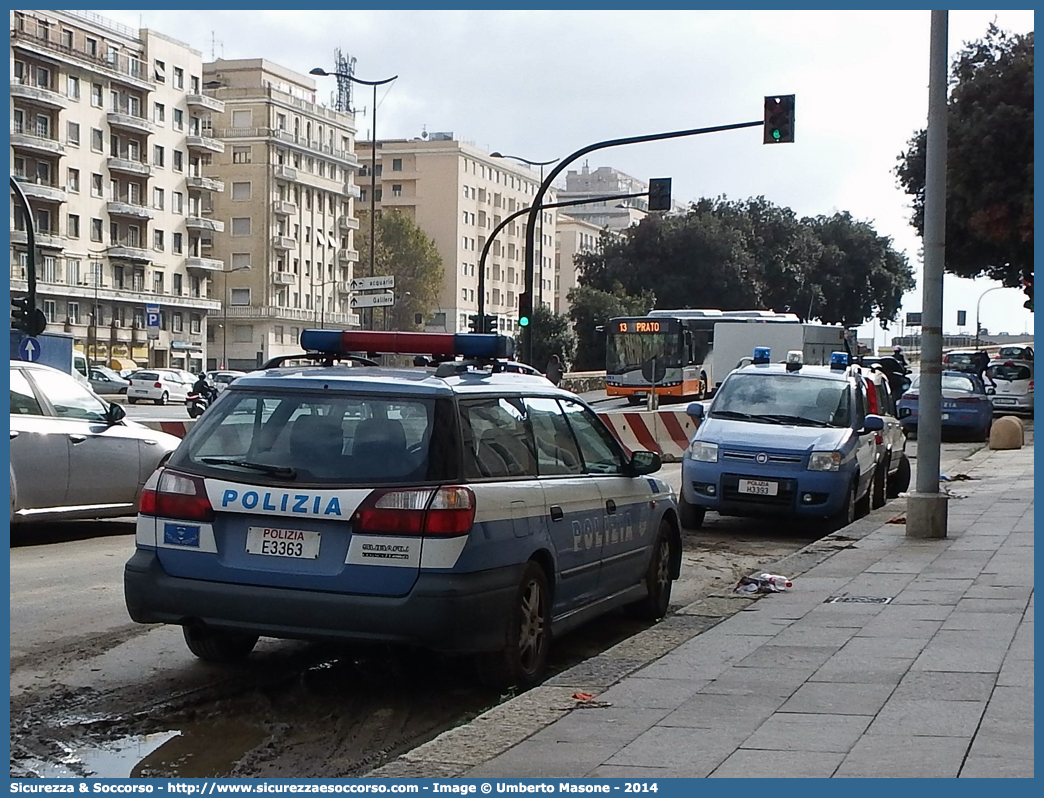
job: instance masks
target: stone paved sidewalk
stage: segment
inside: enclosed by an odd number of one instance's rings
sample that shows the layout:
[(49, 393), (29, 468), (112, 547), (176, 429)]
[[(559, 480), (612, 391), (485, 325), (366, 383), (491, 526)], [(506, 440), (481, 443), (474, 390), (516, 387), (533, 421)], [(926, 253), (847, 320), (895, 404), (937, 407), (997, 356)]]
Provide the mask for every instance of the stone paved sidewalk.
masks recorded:
[[(949, 536), (946, 540), (907, 540), (903, 524), (882, 523), (896, 513), (875, 513), (872, 529), (855, 540), (842, 534), (798, 577), (792, 592), (768, 595), (702, 633), (688, 632), (682, 643), (645, 666), (604, 679), (596, 708), (579, 709), (569, 700), (580, 681), (558, 678), (407, 754), (370, 775), (498, 777), (1033, 777), (1033, 447), (1015, 451), (981, 452), (964, 464), (973, 480), (950, 483)], [(865, 601), (826, 603), (838, 595)]]

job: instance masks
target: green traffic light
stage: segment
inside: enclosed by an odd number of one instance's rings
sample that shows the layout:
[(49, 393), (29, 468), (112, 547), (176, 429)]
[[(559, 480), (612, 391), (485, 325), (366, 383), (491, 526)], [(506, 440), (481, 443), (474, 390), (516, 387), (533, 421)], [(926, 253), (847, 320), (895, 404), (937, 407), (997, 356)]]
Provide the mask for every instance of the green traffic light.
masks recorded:
[(529, 324), (529, 318), (524, 316), (519, 319), (519, 323), (520, 327), (527, 327)]
[(781, 133), (779, 129), (772, 129), (771, 134), (772, 138), (778, 141), (781, 137)]

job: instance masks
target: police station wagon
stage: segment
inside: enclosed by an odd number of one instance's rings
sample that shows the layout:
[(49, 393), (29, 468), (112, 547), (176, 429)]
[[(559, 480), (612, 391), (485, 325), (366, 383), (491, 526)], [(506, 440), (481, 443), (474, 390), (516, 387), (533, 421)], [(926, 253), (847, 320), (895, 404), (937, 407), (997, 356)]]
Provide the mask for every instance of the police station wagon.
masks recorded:
[[(408, 644), (453, 654), (475, 654), (481, 678), (492, 685), (530, 684), (541, 677), (552, 637), (623, 604), (647, 618), (665, 614), (682, 555), (674, 494), (666, 483), (649, 475), (660, 468), (659, 456), (650, 452), (627, 453), (594, 413), (574, 395), (540, 377), (501, 370), (514, 342), (497, 335), (312, 331), (303, 332), (301, 342), (316, 362), (268, 367), (234, 381), (145, 486), (137, 522), (135, 553), (125, 567), (125, 596), (135, 622), (181, 624), (189, 650), (205, 660), (228, 661), (248, 656), (260, 636)], [(422, 354), (444, 360), (436, 368), (391, 369), (343, 353), (392, 351)]]

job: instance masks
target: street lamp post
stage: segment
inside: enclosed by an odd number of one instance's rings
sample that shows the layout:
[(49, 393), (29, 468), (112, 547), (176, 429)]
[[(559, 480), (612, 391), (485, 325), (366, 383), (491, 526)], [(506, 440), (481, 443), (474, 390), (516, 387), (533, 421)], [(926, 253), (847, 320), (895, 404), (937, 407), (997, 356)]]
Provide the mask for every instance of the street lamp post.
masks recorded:
[[(544, 180), (544, 167), (559, 162), (559, 158), (543, 161), (533, 161), (518, 156), (506, 155), (499, 152), (493, 152), (490, 157), (515, 160), (526, 164), (530, 166), (539, 166), (540, 184), (542, 185)], [(542, 303), (543, 283), (542, 275), (543, 271), (543, 222), (544, 214), (542, 208), (539, 223), (539, 227), (540, 243), (538, 252), (539, 258), (539, 286), (538, 301)]]
[(229, 302), (229, 294), (228, 275), (234, 272), (249, 270), (250, 266), (248, 265), (222, 270), (224, 286), (224, 300), (222, 306), (223, 311), (222, 316), (222, 358), (221, 369), (228, 369), (227, 352), (227, 313)]
[[(381, 80), (369, 81), (358, 78), (349, 73), (329, 72), (321, 68), (316, 67), (311, 70), (309, 74), (320, 76), (332, 76), (346, 79), (357, 84), (373, 86), (373, 96), (371, 116), (371, 164), (370, 175), (371, 179), (370, 200), (370, 277), (375, 276), (375, 253), (376, 249), (375, 234), (376, 159), (376, 121), (377, 87), (391, 82), (397, 79), (397, 75)], [(373, 328), (373, 312), (372, 307), (368, 315), (369, 321), (369, 328)]]
[(975, 321), (976, 325), (975, 338), (975, 351), (979, 351), (980, 341), (980, 311), (982, 299), (989, 293), (1003, 288), (1006, 286), (995, 286), (983, 292), (977, 300)]

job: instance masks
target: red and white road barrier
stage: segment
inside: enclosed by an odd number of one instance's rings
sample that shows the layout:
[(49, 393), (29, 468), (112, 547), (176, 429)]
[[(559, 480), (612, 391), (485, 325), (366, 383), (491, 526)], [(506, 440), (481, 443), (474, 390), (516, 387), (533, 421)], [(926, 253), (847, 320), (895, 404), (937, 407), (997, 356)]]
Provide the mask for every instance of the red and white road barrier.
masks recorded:
[(196, 419), (189, 419), (184, 421), (150, 420), (142, 420), (137, 422), (148, 428), (170, 434), (180, 438), (184, 438), (188, 430), (196, 423)]
[(680, 461), (696, 429), (696, 425), (684, 411), (672, 410), (656, 410), (658, 411), (612, 412), (598, 414), (628, 451), (645, 450), (658, 452), (665, 462)]

